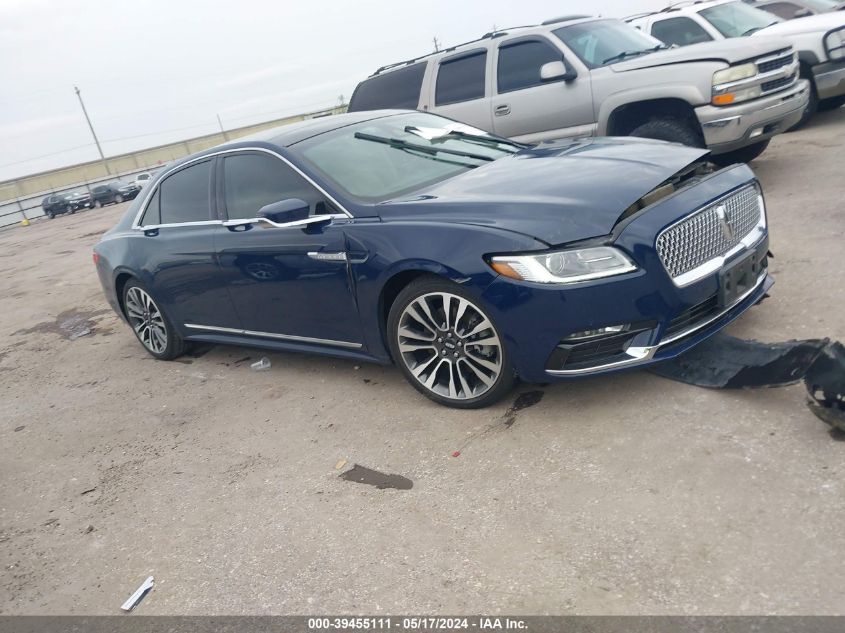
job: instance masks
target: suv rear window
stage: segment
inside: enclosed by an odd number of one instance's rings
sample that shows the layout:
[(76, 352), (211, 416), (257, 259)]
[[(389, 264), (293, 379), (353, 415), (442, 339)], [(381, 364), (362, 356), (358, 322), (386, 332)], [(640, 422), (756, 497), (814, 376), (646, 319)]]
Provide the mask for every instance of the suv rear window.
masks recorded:
[(437, 76), (435, 96), (435, 105), (439, 106), (476, 99), (484, 97), (485, 91), (486, 49), (441, 62)]
[(359, 84), (351, 97), (348, 112), (382, 109), (417, 109), (419, 102), (423, 77), (427, 62), (421, 62), (411, 66), (372, 77)]

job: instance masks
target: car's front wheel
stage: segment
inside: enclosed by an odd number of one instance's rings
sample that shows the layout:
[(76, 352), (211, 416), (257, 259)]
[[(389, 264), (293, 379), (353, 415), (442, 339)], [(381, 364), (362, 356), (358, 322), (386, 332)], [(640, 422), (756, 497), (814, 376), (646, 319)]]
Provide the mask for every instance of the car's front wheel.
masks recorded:
[(481, 408), (497, 402), (511, 390), (515, 381), (515, 373), (499, 331), (488, 315), (473, 297), (457, 284), (434, 277), (422, 277), (409, 284), (398, 296), (391, 307), (387, 327), (391, 354), (408, 381), (423, 394), (438, 403), (457, 408)]
[(93, 204), (93, 207), (98, 209), (102, 207), (102, 204), (100, 200), (95, 200)]
[(117, 204), (119, 204), (123, 202), (124, 200), (122, 195), (118, 194), (115, 197), (114, 202)]
[(124, 306), (126, 317), (136, 336), (145, 349), (154, 357), (161, 360), (171, 360), (181, 355), (185, 350), (185, 344), (165, 314), (160, 308), (147, 289), (136, 280), (132, 280), (127, 283), (124, 289)]

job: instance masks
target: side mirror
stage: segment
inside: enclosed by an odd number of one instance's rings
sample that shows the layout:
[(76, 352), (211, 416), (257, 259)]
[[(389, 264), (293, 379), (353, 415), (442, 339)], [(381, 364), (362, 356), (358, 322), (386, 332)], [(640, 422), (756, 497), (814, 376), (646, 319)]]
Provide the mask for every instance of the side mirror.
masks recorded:
[(577, 72), (563, 60), (557, 61), (549, 62), (541, 66), (540, 71), (540, 79), (545, 82), (549, 81), (560, 80), (567, 82), (574, 80), (577, 76)]
[(304, 220), (308, 218), (310, 213), (310, 207), (308, 203), (300, 199), (292, 198), (269, 204), (261, 208), (258, 212), (257, 217), (266, 219), (275, 224), (286, 224)]

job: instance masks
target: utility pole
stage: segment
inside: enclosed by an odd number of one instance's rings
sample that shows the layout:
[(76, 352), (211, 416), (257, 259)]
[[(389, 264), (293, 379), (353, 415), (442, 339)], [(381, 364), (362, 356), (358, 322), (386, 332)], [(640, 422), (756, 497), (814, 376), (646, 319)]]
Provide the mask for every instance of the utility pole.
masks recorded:
[(77, 86), (73, 87), (78, 98), (84, 115), (94, 140), (107, 174), (111, 174), (109, 167), (104, 155), (100, 144), (95, 132), (81, 96), (81, 92)]
[(219, 114), (217, 114), (217, 119), (221, 132), (223, 135), (225, 141), (228, 141), (229, 139), (228, 135), (224, 128)]
[(440, 49), (440, 43), (436, 35), (433, 39), (434, 47), (434, 51), (439, 53)]

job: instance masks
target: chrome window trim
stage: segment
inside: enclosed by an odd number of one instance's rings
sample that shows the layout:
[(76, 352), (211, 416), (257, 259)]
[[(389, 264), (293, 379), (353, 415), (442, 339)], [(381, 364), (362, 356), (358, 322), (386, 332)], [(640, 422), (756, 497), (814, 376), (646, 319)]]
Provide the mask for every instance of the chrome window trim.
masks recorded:
[(659, 342), (652, 346), (630, 347), (624, 352), (631, 358), (587, 368), (564, 370), (545, 370), (548, 375), (556, 376), (585, 375), (612, 368), (636, 364), (653, 358), (659, 350), (663, 347), (688, 336), (708, 326), (723, 317), (759, 289), (767, 277), (765, 270), (759, 277), (755, 285), (731, 304), (717, 314), (708, 319)]
[(294, 342), (312, 343), (354, 349), (360, 349), (363, 344), (334, 340), (300, 336), (262, 332), (241, 329), (185, 323), (184, 326), (187, 328), (205, 331), (233, 334), (256, 337), (269, 338)]
[(217, 223), (222, 224), (222, 220), (213, 220), (196, 222), (176, 223), (141, 226), (140, 221), (152, 196), (166, 178), (180, 170), (198, 162), (227, 154), (250, 152), (262, 152), (275, 157), (292, 169), (314, 187), (342, 212), (343, 216), (350, 219), (355, 217), (330, 194), (297, 166), (276, 151), (261, 147), (242, 147), (222, 150), (212, 153), (199, 156), (171, 168), (163, 174), (153, 187), (145, 192), (145, 196), (136, 215), (131, 228), (137, 230), (149, 230), (155, 228), (213, 224)]
[(676, 226), (734, 196), (744, 189), (752, 187), (757, 191), (760, 216), (758, 222), (737, 244), (724, 254), (717, 256), (693, 269), (673, 278), (664, 265), (664, 269), (676, 287), (685, 287), (703, 278), (722, 267), (727, 260), (739, 252), (754, 245), (764, 236), (767, 225), (766, 211), (761, 188), (758, 182), (754, 181), (740, 186), (728, 193), (686, 215), (660, 231), (656, 237), (653, 247), (657, 253), (657, 243), (661, 236)]

